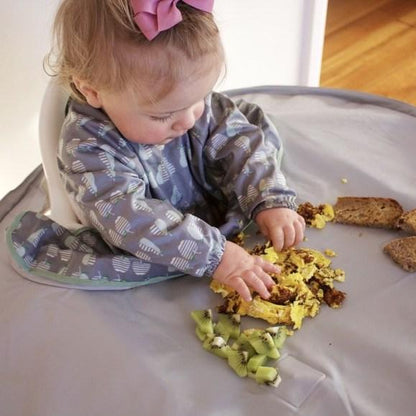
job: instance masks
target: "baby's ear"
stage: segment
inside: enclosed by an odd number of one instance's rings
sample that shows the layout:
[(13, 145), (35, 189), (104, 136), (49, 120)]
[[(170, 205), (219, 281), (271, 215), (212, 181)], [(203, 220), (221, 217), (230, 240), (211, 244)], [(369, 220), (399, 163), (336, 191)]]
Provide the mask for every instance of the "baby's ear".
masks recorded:
[(77, 78), (74, 78), (73, 81), (76, 87), (81, 93), (85, 98), (89, 105), (96, 108), (101, 108), (102, 104), (98, 91), (87, 83)]

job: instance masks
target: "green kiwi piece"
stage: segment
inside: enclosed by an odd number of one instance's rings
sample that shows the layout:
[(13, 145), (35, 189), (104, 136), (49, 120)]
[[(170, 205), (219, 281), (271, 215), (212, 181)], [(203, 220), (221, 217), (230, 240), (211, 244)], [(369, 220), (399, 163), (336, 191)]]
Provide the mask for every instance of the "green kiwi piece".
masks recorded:
[(257, 383), (262, 384), (270, 385), (276, 387), (280, 384), (281, 380), (280, 376), (276, 368), (272, 367), (264, 366), (259, 366), (256, 372), (255, 379)]
[(214, 332), (224, 337), (237, 339), (240, 334), (240, 326), (241, 318), (239, 314), (232, 314), (218, 313), (218, 321), (214, 329)]
[(240, 351), (245, 351), (248, 353), (248, 357), (250, 358), (256, 354), (256, 351), (250, 343), (246, 334), (245, 333), (241, 333), (237, 340), (233, 343), (231, 347), (233, 350)]
[(278, 350), (275, 345), (271, 335), (265, 331), (255, 332), (248, 336), (249, 342), (255, 350), (257, 354), (267, 355), (269, 358), (276, 359), (280, 358), (280, 354)]
[(229, 332), (228, 332), (218, 323), (217, 322), (214, 326), (214, 334), (221, 337), (227, 342), (229, 341), (230, 336)]
[(199, 326), (196, 326), (195, 331), (195, 332), (197, 336), (200, 340), (200, 341), (204, 341), (207, 337), (207, 334), (201, 330)]
[(204, 310), (196, 310), (191, 312), (191, 316), (198, 326), (201, 332), (205, 333), (206, 334), (212, 334), (214, 333), (213, 328), (212, 313), (211, 309), (206, 309)]
[(252, 337), (261, 335), (264, 331), (265, 330), (254, 328), (248, 328), (250, 329), (245, 329), (243, 332), (244, 335), (248, 337)]
[(242, 377), (246, 377), (248, 373), (247, 370), (248, 359), (248, 355), (247, 351), (243, 351), (233, 350), (231, 349), (228, 354), (228, 363), (238, 376)]
[(231, 351), (231, 348), (223, 338), (219, 336), (215, 336), (213, 337), (207, 336), (204, 342), (203, 343), (203, 348), (221, 358), (228, 358), (229, 351)]
[(275, 345), (278, 349), (282, 348), (283, 345), (287, 337), (287, 330), (285, 326), (273, 326), (275, 327), (270, 327), (265, 330), (267, 332), (271, 335)]
[(249, 374), (255, 374), (257, 370), (260, 366), (264, 366), (267, 362), (268, 358), (267, 355), (263, 355), (257, 354), (250, 358), (247, 364), (247, 369)]

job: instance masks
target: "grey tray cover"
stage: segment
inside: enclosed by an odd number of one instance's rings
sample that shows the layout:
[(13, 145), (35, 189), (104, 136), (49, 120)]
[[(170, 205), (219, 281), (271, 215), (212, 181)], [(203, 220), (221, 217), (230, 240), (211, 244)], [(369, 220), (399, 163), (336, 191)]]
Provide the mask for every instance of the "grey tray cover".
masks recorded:
[[(382, 252), (383, 245), (402, 234), (393, 231), (329, 224), (322, 230), (309, 229), (303, 246), (323, 250), (331, 247), (337, 254), (332, 265), (346, 270), (346, 282), (336, 286), (348, 294), (345, 303), (339, 311), (323, 307), (316, 318), (305, 320), (302, 329), (286, 342), (279, 365), (283, 381), (277, 389), (257, 385), (253, 380), (238, 378), (224, 361), (204, 351), (194, 333), (194, 324), (188, 315), (193, 309), (214, 308), (221, 303), (220, 297), (209, 290), (209, 280), (185, 277), (126, 291), (91, 292), (46, 286), (23, 279), (10, 267), (3, 238), (0, 249), (0, 412), (1, 416), (146, 415), (227, 415), (305, 415), (309, 416), (342, 415), (414, 415), (416, 403), (416, 275), (402, 270)], [(272, 118), (284, 139), (285, 151), (283, 167), (289, 182), (298, 192), (298, 202), (333, 203), (342, 195), (390, 197), (399, 201), (406, 210), (416, 208), (416, 108), (403, 103), (379, 97), (345, 91), (287, 87), (280, 88), (262, 87), (231, 93), (261, 105)], [(1, 234), (16, 215), (23, 210), (40, 210), (46, 200), (41, 187), (42, 171), (39, 167), (22, 185), (4, 198), (0, 204)], [(265, 326), (262, 322), (247, 318), (242, 321), (244, 327)]]

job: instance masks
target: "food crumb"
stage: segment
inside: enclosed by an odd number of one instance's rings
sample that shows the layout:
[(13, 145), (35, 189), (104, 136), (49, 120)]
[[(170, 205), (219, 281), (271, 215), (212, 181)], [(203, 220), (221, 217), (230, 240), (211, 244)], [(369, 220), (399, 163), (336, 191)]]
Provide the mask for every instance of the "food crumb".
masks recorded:
[(334, 251), (330, 249), (326, 249), (324, 252), (324, 254), (328, 256), (329, 257), (335, 257), (336, 255), (335, 251)]
[(305, 202), (300, 204), (296, 212), (303, 217), (307, 226), (316, 228), (321, 229), (325, 227), (326, 223), (334, 219), (334, 212), (333, 207), (329, 204), (321, 204), (317, 206), (313, 206), (310, 202)]
[(347, 178), (343, 178), (342, 177), (341, 182), (344, 184), (348, 183), (348, 179)]

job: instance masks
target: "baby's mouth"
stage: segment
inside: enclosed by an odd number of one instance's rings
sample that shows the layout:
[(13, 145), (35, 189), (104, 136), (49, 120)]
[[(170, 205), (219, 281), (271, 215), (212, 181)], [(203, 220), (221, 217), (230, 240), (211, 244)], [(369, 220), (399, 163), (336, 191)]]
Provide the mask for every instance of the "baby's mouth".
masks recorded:
[(165, 144), (175, 139), (180, 137), (186, 133), (186, 131), (183, 132), (179, 134), (175, 134), (175, 136), (171, 136), (165, 139), (162, 143)]

